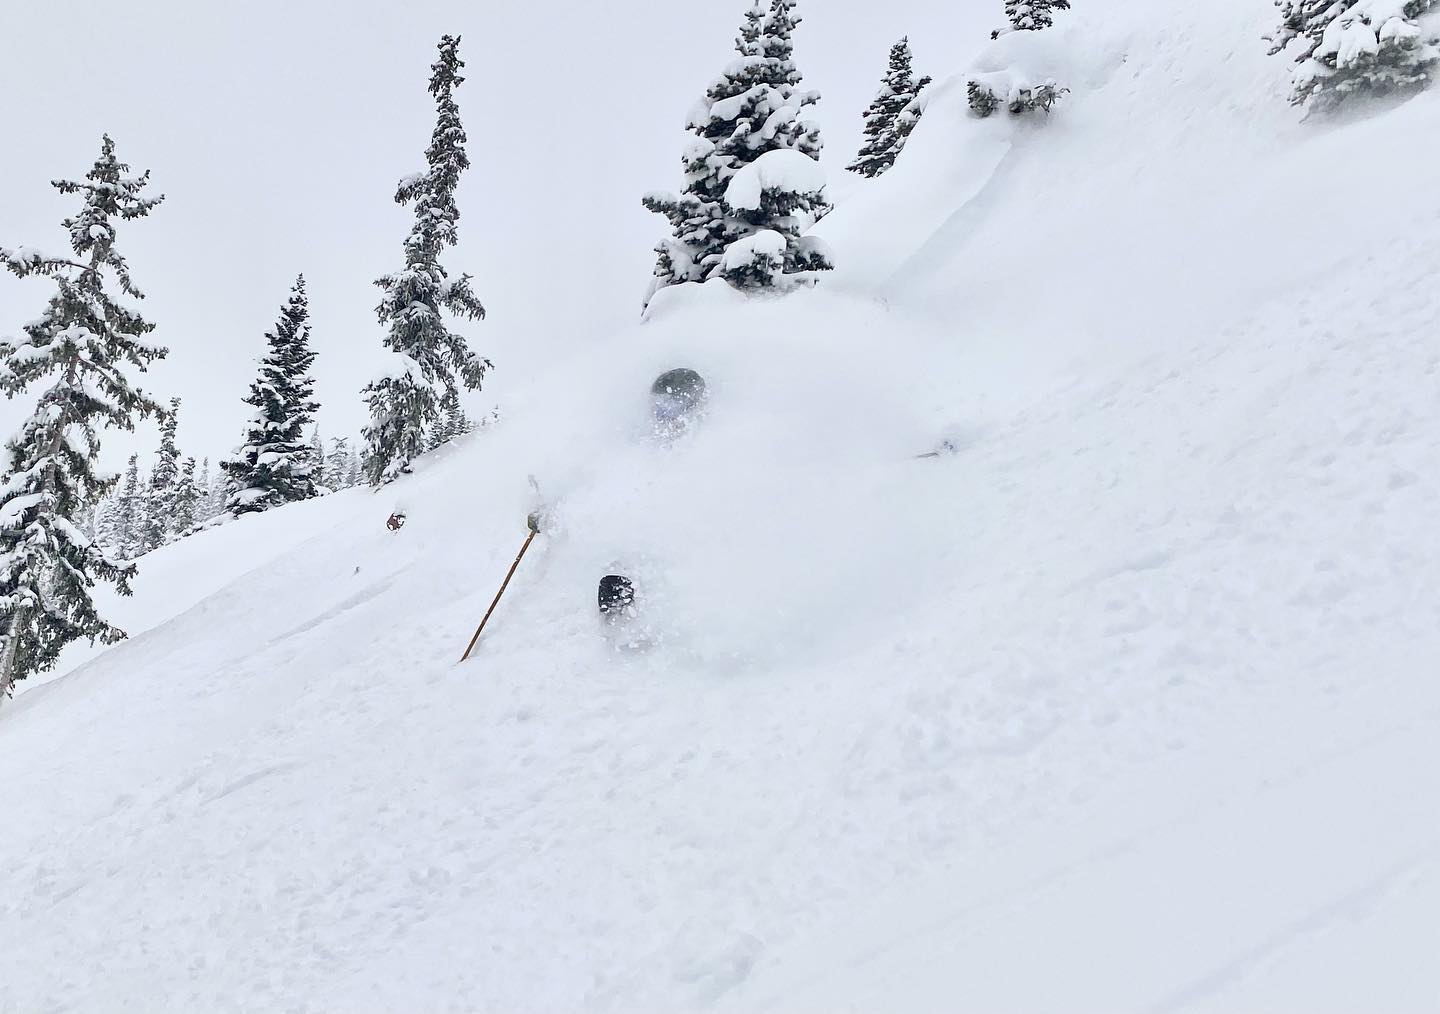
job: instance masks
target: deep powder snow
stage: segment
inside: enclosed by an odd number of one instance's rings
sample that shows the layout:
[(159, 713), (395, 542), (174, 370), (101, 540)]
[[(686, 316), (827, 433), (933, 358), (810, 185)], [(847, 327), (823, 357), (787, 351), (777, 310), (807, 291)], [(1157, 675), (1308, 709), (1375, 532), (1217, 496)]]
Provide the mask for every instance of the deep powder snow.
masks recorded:
[[(508, 394), (502, 424), (428, 458), (413, 478), (241, 520), (145, 557), (136, 596), (111, 607), (134, 637), (1, 707), (0, 1010), (1184, 1010), (1429, 1010), (1440, 1001), (1440, 681), (1440, 339), (1440, 195), (1395, 168), (1436, 162), (1440, 95), (1303, 127), (1285, 101), (1287, 65), (1263, 57), (1269, 5), (1113, 3), (1072, 11), (1025, 50), (1009, 35), (975, 69), (1009, 58), (1072, 89), (1047, 119), (970, 118), (962, 76), (935, 85), (924, 117), (892, 172), (844, 191), (818, 231), (835, 251), (834, 277), (780, 299), (743, 300), (720, 283), (662, 291), (644, 325), (580, 348), (532, 388)], [(646, 392), (657, 374), (684, 365), (707, 378), (706, 417), (679, 441), (653, 440)], [(653, 648), (611, 652), (595, 617), (595, 581), (616, 571), (636, 579)], [(534, 473), (550, 518), (470, 662), (458, 655), (525, 536)]]

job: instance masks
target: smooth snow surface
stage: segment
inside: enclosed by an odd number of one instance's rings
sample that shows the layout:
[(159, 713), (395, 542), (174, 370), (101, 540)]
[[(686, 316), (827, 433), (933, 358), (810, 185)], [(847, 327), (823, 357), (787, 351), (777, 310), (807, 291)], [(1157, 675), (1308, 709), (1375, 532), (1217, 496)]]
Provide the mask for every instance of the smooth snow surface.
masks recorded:
[[(508, 391), (502, 422), (425, 460), (416, 475), (378, 493), (356, 490), (223, 526), (145, 558), (136, 596), (113, 607), (134, 638), (0, 708), (0, 1011), (764, 1010), (777, 1011), (1425, 1011), (1440, 1008), (1440, 265), (1440, 190), (1416, 183), (1440, 153), (1440, 94), (1303, 126), (1286, 102), (1288, 64), (1263, 57), (1268, 4), (1114, 2), (1061, 14), (1032, 66), (1072, 90), (1049, 118), (968, 117), (961, 74), (940, 84), (896, 168), (844, 192), (820, 227), (838, 267), (815, 288), (748, 302), (720, 283), (663, 290), (643, 326), (582, 342), (536, 386)], [(707, 416), (679, 441), (655, 439), (646, 391), (656, 374), (684, 365), (707, 377)], [(649, 651), (611, 652), (595, 615), (597, 579), (619, 571), (637, 582)], [(549, 518), (470, 663), (455, 662), (525, 536), (535, 474)]]

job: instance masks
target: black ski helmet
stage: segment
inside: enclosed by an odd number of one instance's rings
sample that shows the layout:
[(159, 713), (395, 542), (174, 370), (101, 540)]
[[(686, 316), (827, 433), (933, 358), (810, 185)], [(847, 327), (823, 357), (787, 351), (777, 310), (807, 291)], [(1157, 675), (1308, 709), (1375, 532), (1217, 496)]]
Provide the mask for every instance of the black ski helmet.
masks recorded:
[(605, 615), (622, 613), (634, 604), (635, 596), (634, 585), (628, 577), (616, 574), (608, 574), (601, 578), (598, 588), (598, 604), (600, 612)]
[(656, 419), (662, 421), (678, 421), (691, 415), (706, 401), (707, 391), (705, 382), (699, 373), (692, 369), (683, 367), (666, 371), (655, 380), (651, 388), (652, 406)]

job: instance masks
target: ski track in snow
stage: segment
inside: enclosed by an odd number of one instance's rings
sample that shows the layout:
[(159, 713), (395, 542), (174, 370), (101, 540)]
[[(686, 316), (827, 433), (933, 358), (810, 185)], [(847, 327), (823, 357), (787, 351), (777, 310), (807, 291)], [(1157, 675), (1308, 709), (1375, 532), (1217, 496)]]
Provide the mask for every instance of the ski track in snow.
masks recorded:
[(1422, 853), (1401, 861), (1354, 891), (1326, 903), (1303, 918), (1282, 928), (1264, 941), (1153, 1008), (1158, 1013), (1191, 1008), (1205, 1001), (1217, 999), (1224, 990), (1242, 981), (1264, 963), (1305, 937), (1318, 934), (1337, 924), (1356, 921), (1365, 915), (1366, 909), (1410, 880), (1420, 869), (1429, 869), (1440, 852), (1440, 839)]

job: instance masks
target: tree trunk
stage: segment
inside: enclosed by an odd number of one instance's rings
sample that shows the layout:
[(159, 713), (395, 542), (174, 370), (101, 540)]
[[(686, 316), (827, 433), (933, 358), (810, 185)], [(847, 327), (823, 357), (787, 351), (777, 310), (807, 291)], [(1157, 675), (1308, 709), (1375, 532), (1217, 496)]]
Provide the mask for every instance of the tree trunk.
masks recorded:
[(11, 695), (15, 681), (14, 670), (18, 648), (18, 635), (28, 617), (29, 610), (22, 607), (12, 613), (4, 650), (0, 657), (0, 706)]

